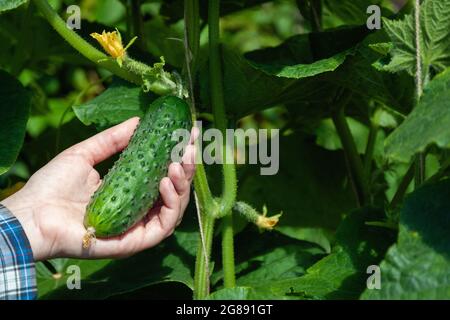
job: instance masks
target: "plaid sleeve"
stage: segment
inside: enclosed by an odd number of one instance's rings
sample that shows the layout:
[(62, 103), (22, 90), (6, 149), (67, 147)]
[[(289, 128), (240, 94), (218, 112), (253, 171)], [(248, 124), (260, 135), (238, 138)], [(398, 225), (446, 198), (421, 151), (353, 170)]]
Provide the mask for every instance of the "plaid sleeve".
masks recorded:
[(26, 300), (35, 299), (37, 295), (35, 268), (33, 256), (30, 244), (20, 223), (11, 213), (7, 208), (0, 204), (0, 300), (17, 300), (22, 299)]

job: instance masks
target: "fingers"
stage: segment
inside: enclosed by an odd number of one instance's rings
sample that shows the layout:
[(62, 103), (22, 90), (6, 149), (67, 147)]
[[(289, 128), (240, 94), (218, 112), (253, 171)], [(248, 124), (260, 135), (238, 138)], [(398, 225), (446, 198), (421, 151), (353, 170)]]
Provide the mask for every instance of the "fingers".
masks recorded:
[(188, 181), (191, 181), (195, 173), (195, 157), (196, 149), (194, 145), (188, 145), (182, 159), (182, 166), (186, 177)]
[(174, 186), (171, 180), (167, 176), (161, 180), (160, 187), (160, 191), (161, 197), (164, 203), (161, 209), (159, 216), (161, 227), (164, 233), (168, 236), (172, 233), (178, 222), (181, 216), (182, 211), (181, 208), (181, 201), (180, 197), (176, 191)]
[(190, 184), (186, 176), (186, 174), (182, 166), (178, 163), (173, 163), (169, 166), (168, 175), (168, 176), (173, 184), (174, 187), (179, 196), (184, 196), (189, 193), (190, 185)]
[(181, 165), (177, 163), (170, 164), (168, 176), (172, 182), (177, 193), (180, 198), (181, 206), (181, 212), (179, 216), (178, 224), (180, 223), (182, 218), (190, 199), (190, 190), (191, 182), (186, 176), (186, 174)]
[(191, 132), (190, 143), (186, 148), (185, 153), (182, 158), (182, 164), (186, 177), (189, 182), (193, 180), (192, 179), (195, 173), (195, 165), (196, 149), (194, 143), (197, 138), (198, 138), (199, 132), (198, 128), (194, 127), (193, 127)]
[(92, 166), (106, 159), (125, 148), (128, 144), (130, 139), (133, 134), (135, 129), (139, 122), (139, 117), (134, 117), (122, 123), (97, 134), (90, 138), (75, 145), (67, 150), (66, 151), (74, 152), (82, 155)]

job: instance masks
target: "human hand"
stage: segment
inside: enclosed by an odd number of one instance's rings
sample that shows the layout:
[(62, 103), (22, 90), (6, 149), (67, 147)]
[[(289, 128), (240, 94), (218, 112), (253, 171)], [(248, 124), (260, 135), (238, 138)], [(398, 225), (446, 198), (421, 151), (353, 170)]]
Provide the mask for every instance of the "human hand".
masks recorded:
[(106, 130), (62, 152), (33, 175), (22, 189), (2, 202), (20, 221), (30, 242), (35, 260), (41, 260), (58, 257), (76, 257), (91, 258), (124, 257), (154, 246), (173, 233), (174, 229), (181, 221), (184, 212), (189, 202), (191, 182), (195, 171), (193, 138), (187, 147), (181, 163), (173, 163), (169, 166), (168, 177), (163, 178), (160, 183), (161, 203), (150, 210), (147, 217), (121, 236), (105, 239), (96, 239), (87, 250), (82, 248), (82, 239), (86, 231), (82, 221), (91, 196), (101, 183), (99, 173), (94, 169), (94, 165), (108, 158), (126, 147), (139, 121), (139, 118), (132, 118), (116, 126)]

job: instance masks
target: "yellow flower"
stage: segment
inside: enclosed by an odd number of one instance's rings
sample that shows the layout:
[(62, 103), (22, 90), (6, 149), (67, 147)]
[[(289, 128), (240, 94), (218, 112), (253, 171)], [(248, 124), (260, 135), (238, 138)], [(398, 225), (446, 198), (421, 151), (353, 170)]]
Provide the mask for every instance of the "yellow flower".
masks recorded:
[(113, 58), (122, 60), (126, 53), (126, 49), (123, 46), (121, 37), (119, 31), (107, 32), (103, 31), (102, 34), (94, 33), (90, 34), (93, 38), (97, 40), (106, 52)]
[(270, 217), (263, 216), (259, 216), (256, 222), (256, 224), (259, 228), (268, 230), (272, 230), (276, 225), (278, 222), (281, 215), (282, 214), (280, 214)]
[(279, 219), (282, 215), (282, 213), (269, 217), (267, 217), (267, 209), (265, 205), (264, 205), (263, 209), (263, 213), (262, 215), (258, 215), (258, 217), (255, 224), (259, 227), (258, 228), (267, 230), (271, 230), (276, 226), (279, 221)]

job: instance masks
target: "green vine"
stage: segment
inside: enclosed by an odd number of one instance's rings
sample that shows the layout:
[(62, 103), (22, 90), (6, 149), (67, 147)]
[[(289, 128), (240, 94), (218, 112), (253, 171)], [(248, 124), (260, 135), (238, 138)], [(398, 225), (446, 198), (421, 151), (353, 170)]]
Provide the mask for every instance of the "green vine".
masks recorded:
[[(67, 27), (66, 24), (52, 8), (46, 0), (33, 0), (39, 10), (53, 28), (74, 48), (84, 56), (99, 66), (108, 70), (118, 76), (126, 80), (143, 86), (144, 91), (152, 91), (159, 95), (172, 94), (180, 96), (186, 96), (181, 81), (177, 81), (173, 75), (163, 70), (164, 60), (162, 57), (161, 62), (155, 63), (153, 67), (147, 65), (131, 58), (126, 55), (115, 59), (106, 55), (92, 46), (76, 33)], [(120, 34), (118, 32), (117, 39), (113, 39), (122, 46)], [(102, 44), (101, 40), (103, 35), (94, 34), (96, 39)], [(124, 53), (127, 48), (135, 39), (134, 38), (126, 48), (120, 48)]]
[[(209, 281), (211, 269), (209, 266), (212, 243), (213, 239), (215, 218), (214, 214), (216, 205), (209, 187), (205, 170), (199, 153), (196, 153), (196, 172), (194, 178), (194, 186), (199, 223), (200, 235), (199, 244), (196, 256), (194, 282), (194, 299), (205, 299), (209, 294), (210, 285)], [(198, 0), (186, 0), (184, 12), (185, 20), (185, 43), (186, 71), (189, 85), (190, 97), (190, 101), (192, 112), (192, 119), (194, 124), (197, 119), (195, 107), (194, 85), (193, 74), (195, 74), (197, 67), (197, 55), (199, 50), (200, 34), (199, 30), (200, 26), (199, 5)], [(196, 144), (197, 150), (201, 150), (197, 139)]]
[(350, 94), (344, 91), (339, 99), (337, 107), (332, 114), (332, 119), (335, 126), (350, 166), (350, 173), (354, 180), (358, 201), (361, 206), (367, 203), (369, 196), (369, 191), (367, 179), (362, 160), (358, 153), (355, 142), (345, 117), (345, 107), (351, 98)]
[(35, 4), (41, 13), (53, 28), (75, 49), (91, 61), (128, 81), (138, 84), (142, 84), (142, 78), (135, 74), (121, 67), (113, 60), (109, 59), (109, 57), (91, 45), (76, 33), (67, 27), (66, 24), (52, 8), (48, 3), (47, 0), (33, 0)]
[[(224, 215), (224, 221), (222, 237), (222, 248), (224, 276), (224, 283), (225, 287), (235, 287), (234, 255), (233, 223), (231, 210), (234, 204), (236, 199), (237, 181), (235, 167), (234, 163), (226, 163), (227, 155), (232, 153), (226, 141), (224, 141), (223, 160), (223, 192), (220, 201), (219, 209), (220, 215)], [(227, 120), (226, 116), (223, 92), (222, 73), (222, 63), (220, 53), (220, 36), (219, 23), (220, 1), (216, 0), (209, 0), (208, 5), (209, 48), (209, 68), (211, 91), (211, 101), (214, 117), (215, 126), (222, 132), (223, 137), (226, 137)]]

